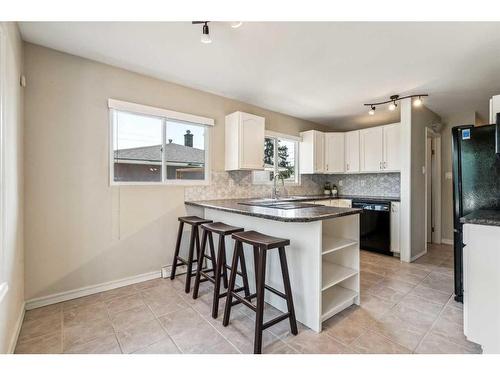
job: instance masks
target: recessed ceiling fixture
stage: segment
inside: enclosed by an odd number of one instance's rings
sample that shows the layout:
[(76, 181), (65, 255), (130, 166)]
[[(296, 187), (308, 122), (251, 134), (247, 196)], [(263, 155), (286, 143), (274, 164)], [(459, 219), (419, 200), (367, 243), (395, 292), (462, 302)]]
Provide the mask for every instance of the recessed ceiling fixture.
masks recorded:
[(390, 103), (388, 107), (389, 111), (394, 111), (397, 107), (399, 101), (403, 99), (410, 98), (418, 98), (413, 101), (413, 106), (417, 107), (421, 106), (423, 102), (421, 97), (427, 97), (429, 94), (417, 94), (413, 95), (409, 95), (402, 97), (398, 95), (392, 95), (389, 100), (376, 103), (365, 103), (364, 106), (368, 106), (371, 108), (368, 112), (369, 115), (374, 115), (375, 113), (376, 107), (385, 104)]
[[(192, 24), (202, 24), (202, 33), (200, 41), (205, 44), (210, 44), (212, 41), (210, 36), (208, 23), (211, 21), (192, 21)], [(244, 22), (240, 21), (234, 21), (230, 23), (231, 27), (231, 28), (236, 29), (242, 26)]]

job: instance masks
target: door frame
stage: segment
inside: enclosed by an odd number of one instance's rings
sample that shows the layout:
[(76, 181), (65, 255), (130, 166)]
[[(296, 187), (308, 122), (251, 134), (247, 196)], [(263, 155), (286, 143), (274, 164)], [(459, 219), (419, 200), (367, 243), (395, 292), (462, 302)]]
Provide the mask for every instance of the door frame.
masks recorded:
[[(432, 179), (431, 189), (432, 193), (431, 201), (432, 213), (432, 219), (434, 223), (434, 231), (431, 236), (430, 243), (441, 244), (441, 202), (442, 198), (441, 183), (441, 134), (434, 132), (431, 128), (426, 128), (425, 137), (425, 153), (426, 157), (425, 174), (425, 207), (424, 224), (426, 229), (425, 236), (426, 251), (429, 240), (427, 237), (427, 220), (428, 214), (427, 210), (429, 196), (428, 198), (427, 184), (429, 177)], [(428, 141), (426, 140), (431, 138), (434, 151), (433, 157), (434, 163), (427, 165)]]

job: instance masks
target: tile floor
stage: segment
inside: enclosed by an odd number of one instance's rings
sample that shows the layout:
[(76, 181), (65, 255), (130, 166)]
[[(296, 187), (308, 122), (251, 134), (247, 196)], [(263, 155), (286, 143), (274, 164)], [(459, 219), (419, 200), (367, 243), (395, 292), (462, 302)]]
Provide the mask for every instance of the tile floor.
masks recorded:
[[(202, 284), (199, 298), (194, 300), (183, 292), (183, 279), (179, 278), (173, 281), (158, 279), (113, 290), (33, 310), (27, 311), (16, 348), (16, 353), (253, 353), (253, 312), (240, 305), (233, 309), (229, 327), (222, 327), (222, 313), (216, 321), (210, 317), (212, 286), (207, 283)], [(287, 320), (265, 331), (263, 345), (265, 353), (481, 353), (481, 347), (464, 339), (462, 324), (462, 306), (452, 300), (453, 280), (452, 246), (431, 246), (426, 255), (411, 264), (400, 263), (397, 259), (361, 251), (361, 306), (353, 306), (325, 322), (323, 332), (319, 335), (301, 325), (297, 336), (290, 335)], [(268, 305), (265, 319), (271, 318), (279, 312)]]

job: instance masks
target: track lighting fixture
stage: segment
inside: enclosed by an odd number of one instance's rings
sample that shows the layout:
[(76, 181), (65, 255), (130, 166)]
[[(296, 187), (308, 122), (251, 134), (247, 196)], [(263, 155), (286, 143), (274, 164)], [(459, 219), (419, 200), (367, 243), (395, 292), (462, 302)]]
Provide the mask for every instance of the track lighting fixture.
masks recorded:
[[(192, 21), (192, 24), (202, 24), (202, 34), (200, 40), (203, 44), (208, 44), (212, 43), (211, 37), (210, 36), (208, 23), (211, 21)], [(236, 29), (242, 26), (243, 22), (241, 21), (234, 21), (230, 23), (231, 27), (231, 28)]]
[(375, 114), (376, 106), (377, 106), (389, 103), (388, 109), (391, 111), (397, 110), (396, 109), (399, 101), (403, 99), (410, 98), (418, 98), (413, 101), (413, 105), (416, 107), (420, 107), (423, 103), (422, 97), (427, 97), (429, 94), (417, 94), (413, 95), (409, 95), (402, 97), (398, 95), (394, 95), (390, 96), (389, 100), (384, 101), (375, 103), (365, 103), (364, 106), (369, 106), (370, 108), (368, 114), (372, 116)]
[(192, 21), (192, 24), (202, 24), (202, 34), (200, 40), (202, 43), (206, 44), (210, 44), (212, 41), (210, 37), (208, 23), (211, 21)]

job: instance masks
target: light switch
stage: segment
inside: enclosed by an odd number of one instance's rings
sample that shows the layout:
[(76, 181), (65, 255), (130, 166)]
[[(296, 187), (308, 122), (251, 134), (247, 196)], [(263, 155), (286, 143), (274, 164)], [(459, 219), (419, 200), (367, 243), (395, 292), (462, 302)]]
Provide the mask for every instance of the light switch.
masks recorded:
[(452, 172), (446, 172), (445, 175), (445, 179), (450, 180), (452, 179)]

